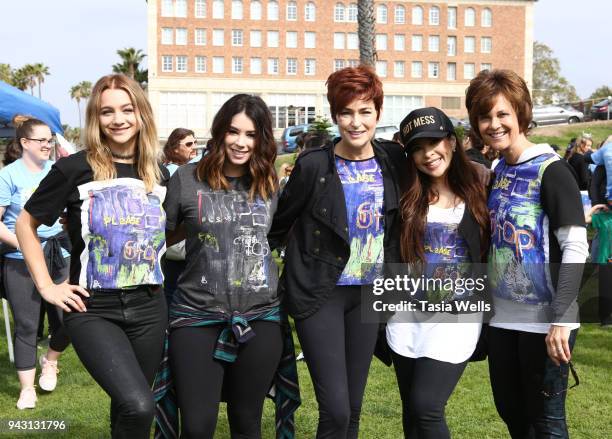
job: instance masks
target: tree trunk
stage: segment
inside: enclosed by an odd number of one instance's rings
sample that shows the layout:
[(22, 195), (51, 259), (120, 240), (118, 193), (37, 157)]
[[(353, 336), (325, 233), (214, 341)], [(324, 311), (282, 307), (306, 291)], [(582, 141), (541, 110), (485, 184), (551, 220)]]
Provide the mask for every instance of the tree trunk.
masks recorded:
[(358, 0), (358, 34), (359, 42), (360, 62), (362, 65), (375, 66), (375, 63), (377, 56), (375, 48), (375, 28), (374, 5), (374, 0)]
[(79, 119), (79, 127), (80, 131), (82, 129), (81, 118), (80, 101), (81, 100), (77, 99), (77, 103)]
[(38, 98), (41, 99), (41, 83), (39, 79), (38, 84)]

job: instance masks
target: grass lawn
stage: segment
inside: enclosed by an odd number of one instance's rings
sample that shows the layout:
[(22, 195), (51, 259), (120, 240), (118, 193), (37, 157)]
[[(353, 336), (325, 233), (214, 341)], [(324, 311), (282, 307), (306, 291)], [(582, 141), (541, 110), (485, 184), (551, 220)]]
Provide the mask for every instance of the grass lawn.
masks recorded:
[(583, 133), (591, 133), (593, 140), (593, 148), (596, 149), (602, 141), (612, 134), (612, 121), (597, 121), (592, 122), (568, 125), (556, 125), (540, 127), (535, 129), (530, 133), (529, 138), (532, 142), (541, 143), (557, 144), (560, 148), (561, 156), (564, 152), (569, 143), (571, 138), (579, 137)]

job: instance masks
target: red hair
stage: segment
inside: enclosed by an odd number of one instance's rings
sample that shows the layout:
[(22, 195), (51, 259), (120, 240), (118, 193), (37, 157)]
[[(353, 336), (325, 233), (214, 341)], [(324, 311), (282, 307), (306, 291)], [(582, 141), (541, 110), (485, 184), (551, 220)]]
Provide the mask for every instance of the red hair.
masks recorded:
[(327, 96), (333, 121), (336, 122), (336, 115), (344, 108), (357, 99), (368, 101), (372, 99), (377, 113), (377, 119), (379, 118), (384, 96), (382, 83), (372, 68), (361, 65), (357, 67), (349, 67), (336, 71), (329, 76), (326, 82), (327, 90), (328, 88)]

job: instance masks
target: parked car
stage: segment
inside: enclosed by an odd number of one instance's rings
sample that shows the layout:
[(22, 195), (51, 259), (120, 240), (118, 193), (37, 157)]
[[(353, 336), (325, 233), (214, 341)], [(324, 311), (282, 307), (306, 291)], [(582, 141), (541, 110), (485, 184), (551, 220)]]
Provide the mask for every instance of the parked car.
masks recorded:
[(380, 125), (376, 127), (375, 132), (375, 138), (383, 139), (388, 140), (392, 140), (393, 136), (399, 129), (396, 125)]
[[(611, 103), (609, 99), (604, 99), (599, 102), (595, 104), (591, 107), (591, 118), (594, 120), (608, 120), (608, 108)], [(612, 108), (610, 108), (611, 113), (612, 112)]]
[(533, 128), (540, 125), (566, 123), (570, 124), (584, 121), (584, 114), (581, 112), (574, 109), (570, 109), (559, 106), (551, 105), (546, 105), (542, 106), (537, 106), (533, 108), (532, 117), (532, 121), (529, 128)]
[[(287, 153), (292, 153), (296, 151), (297, 147), (296, 140), (297, 136), (303, 133), (309, 131), (311, 124), (304, 124), (302, 125), (298, 125), (286, 128), (283, 132), (281, 137), (282, 147), (283, 151)], [(331, 137), (334, 138), (339, 136), (337, 125), (333, 125), (327, 129)]]

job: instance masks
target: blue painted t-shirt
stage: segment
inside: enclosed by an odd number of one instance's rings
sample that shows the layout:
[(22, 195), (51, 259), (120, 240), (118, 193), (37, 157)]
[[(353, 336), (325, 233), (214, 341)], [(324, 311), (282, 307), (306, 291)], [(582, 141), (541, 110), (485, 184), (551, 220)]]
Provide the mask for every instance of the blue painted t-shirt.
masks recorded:
[(591, 154), (591, 158), (593, 162), (597, 165), (604, 165), (606, 170), (607, 179), (606, 190), (606, 195), (608, 202), (612, 202), (612, 142), (608, 142), (599, 149)]
[[(350, 246), (350, 256), (337, 284), (342, 285), (356, 285), (371, 284), (379, 274), (384, 256), (384, 248), (383, 244), (384, 234), (384, 187), (381, 169), (375, 158), (357, 161), (349, 160), (336, 156), (336, 168), (343, 187), (346, 205), (348, 230)], [(362, 270), (362, 264), (377, 264)]]
[[(6, 208), (2, 220), (9, 230), (14, 233), (16, 220), (25, 204), (38, 187), (41, 181), (49, 172), (53, 163), (52, 161), (47, 161), (40, 172), (32, 172), (26, 168), (22, 159), (19, 159), (0, 170), (0, 205)], [(48, 238), (62, 232), (62, 225), (57, 221), (51, 226), (42, 225), (38, 227), (37, 231), (38, 237)], [(19, 250), (5, 255), (7, 258), (18, 259), (23, 259), (23, 255)], [(70, 254), (63, 248), (63, 256), (66, 257)]]

